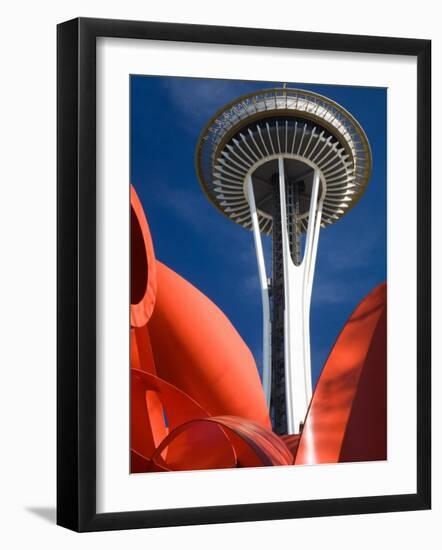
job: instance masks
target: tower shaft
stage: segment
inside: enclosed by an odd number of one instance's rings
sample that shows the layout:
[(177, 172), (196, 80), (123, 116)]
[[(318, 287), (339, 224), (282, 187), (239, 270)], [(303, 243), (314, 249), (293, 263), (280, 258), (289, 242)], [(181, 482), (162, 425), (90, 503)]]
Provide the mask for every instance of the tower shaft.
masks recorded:
[(322, 212), (322, 200), (319, 195), (320, 179), (318, 170), (314, 170), (310, 195), (309, 214), (303, 254), (301, 250), (300, 233), (300, 182), (287, 180), (283, 155), (278, 160), (278, 171), (273, 180), (273, 206), (272, 281), (270, 294), (267, 284), (267, 278), (253, 188), (252, 177), (248, 178), (247, 186), (261, 285), (263, 309), (263, 385), (272, 420), (274, 430), (280, 434), (288, 433), (293, 434), (299, 433), (303, 421), (312, 395), (310, 346), (310, 307), (314, 270)]
[[(284, 159), (281, 155), (278, 160), (280, 207), (281, 244), (283, 263), (284, 301), (284, 351), (285, 395), (287, 423), (287, 434), (299, 434), (312, 394), (310, 343), (310, 306), (314, 271), (322, 212), (322, 201), (319, 197), (320, 178), (318, 170), (314, 170), (309, 209), (309, 216), (302, 259), (297, 257), (299, 252), (298, 229), (299, 196), (296, 189), (287, 194), (289, 185), (285, 173)], [(287, 201), (293, 196), (292, 203)]]

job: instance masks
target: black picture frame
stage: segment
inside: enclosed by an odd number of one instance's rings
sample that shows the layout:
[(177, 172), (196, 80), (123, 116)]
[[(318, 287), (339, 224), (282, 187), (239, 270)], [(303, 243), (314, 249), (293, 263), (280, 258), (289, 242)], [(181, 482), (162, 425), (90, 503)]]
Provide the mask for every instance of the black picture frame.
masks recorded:
[[(57, 25), (57, 58), (57, 138), (58, 179), (57, 205), (57, 436), (57, 524), (76, 531), (91, 531), (326, 516), (430, 509), (431, 502), (431, 195), (431, 40), (348, 35), (150, 22), (79, 18)], [(96, 513), (96, 251), (96, 37), (110, 37), (285, 48), (416, 56), (417, 62), (417, 219), (417, 479), (417, 493), (368, 497), (234, 505), (108, 513)]]

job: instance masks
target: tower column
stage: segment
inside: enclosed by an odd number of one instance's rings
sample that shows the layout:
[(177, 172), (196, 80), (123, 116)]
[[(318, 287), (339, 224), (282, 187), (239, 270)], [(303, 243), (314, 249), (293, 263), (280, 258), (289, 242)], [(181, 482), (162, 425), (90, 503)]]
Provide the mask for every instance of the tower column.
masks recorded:
[(269, 292), (262, 241), (257, 212), (251, 175), (247, 176), (247, 195), (249, 204), (252, 223), (259, 276), (262, 300), (263, 322), (263, 387), (267, 405), (270, 408), (271, 384), (271, 333), (270, 310)]
[(297, 224), (289, 224), (287, 212), (287, 186), (285, 174), (284, 159), (281, 155), (278, 160), (279, 184), (284, 282), (284, 354), (287, 430), (288, 434), (296, 434), (300, 432), (300, 426), (305, 417), (312, 393), (310, 347), (310, 309), (311, 295), (321, 219), (322, 213), (322, 200), (318, 200), (320, 181), (319, 170), (314, 170), (313, 183), (310, 201), (308, 229), (307, 227), (304, 254), (298, 266), (294, 264), (291, 252), (289, 227)]

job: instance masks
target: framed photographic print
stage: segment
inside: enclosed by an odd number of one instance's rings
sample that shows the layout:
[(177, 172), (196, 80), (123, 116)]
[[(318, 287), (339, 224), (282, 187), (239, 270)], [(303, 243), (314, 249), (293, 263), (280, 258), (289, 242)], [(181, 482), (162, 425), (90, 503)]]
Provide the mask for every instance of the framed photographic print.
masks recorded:
[(79, 531), (87, 531), (428, 509), (431, 503), (430, 344), (430, 41), (423, 40), (79, 18), (58, 25), (58, 524)]

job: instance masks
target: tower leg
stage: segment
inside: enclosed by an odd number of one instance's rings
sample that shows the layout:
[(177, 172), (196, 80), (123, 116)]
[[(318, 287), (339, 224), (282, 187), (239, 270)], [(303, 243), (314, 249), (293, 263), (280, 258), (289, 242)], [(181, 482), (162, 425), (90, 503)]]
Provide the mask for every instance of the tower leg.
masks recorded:
[(271, 381), (271, 331), (270, 314), (269, 291), (261, 235), (257, 213), (252, 182), (252, 178), (249, 174), (247, 181), (247, 189), (248, 199), (251, 215), (254, 238), (260, 283), (262, 300), (263, 322), (263, 388), (268, 408), (270, 405)]
[(322, 201), (318, 200), (320, 179), (318, 170), (314, 172), (312, 192), (310, 202), (309, 219), (306, 237), (304, 255), (299, 265), (294, 264), (291, 254), (288, 215), (287, 217), (286, 180), (283, 156), (278, 161), (282, 238), (282, 249), (284, 280), (284, 350), (287, 432), (291, 434), (299, 434), (312, 394), (310, 347), (310, 332), (309, 327), (311, 294), (322, 211)]

